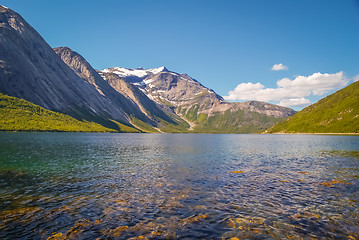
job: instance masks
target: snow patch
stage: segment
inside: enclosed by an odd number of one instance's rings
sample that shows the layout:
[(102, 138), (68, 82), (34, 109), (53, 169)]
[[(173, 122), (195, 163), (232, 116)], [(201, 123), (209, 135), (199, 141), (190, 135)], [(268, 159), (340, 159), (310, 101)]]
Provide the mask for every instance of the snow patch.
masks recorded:
[(142, 81), (144, 84), (148, 84), (154, 81), (153, 79), (150, 79)]
[(106, 76), (104, 76), (106, 75), (101, 72), (99, 72), (99, 75), (105, 80), (107, 80)]
[(177, 101), (174, 101), (166, 99), (167, 101), (176, 106), (177, 105)]
[(163, 90), (155, 90), (157, 91), (153, 91), (153, 93), (165, 93), (167, 91)]
[(147, 70), (153, 73), (154, 74), (156, 74), (165, 70), (165, 67), (163, 66), (161, 67)]
[(142, 82), (137, 82), (133, 83), (134, 85), (142, 87), (145, 87), (147, 85), (143, 82), (145, 81), (140, 81)]
[(155, 97), (151, 94), (147, 94), (147, 98), (148, 96), (151, 100), (155, 101)]
[(135, 76), (141, 78), (143, 78), (152, 73), (153, 74), (157, 74), (165, 70), (166, 69), (163, 65), (162, 67), (150, 69), (145, 69), (141, 68), (131, 69), (119, 67), (115, 67), (101, 70), (101, 72), (108, 73), (113, 73), (119, 76), (120, 77), (124, 77)]
[(179, 76), (179, 74), (172, 72), (161, 72), (161, 74), (164, 74), (165, 73), (177, 76)]
[(141, 88), (138, 88), (145, 94), (147, 94), (147, 91), (145, 89)]

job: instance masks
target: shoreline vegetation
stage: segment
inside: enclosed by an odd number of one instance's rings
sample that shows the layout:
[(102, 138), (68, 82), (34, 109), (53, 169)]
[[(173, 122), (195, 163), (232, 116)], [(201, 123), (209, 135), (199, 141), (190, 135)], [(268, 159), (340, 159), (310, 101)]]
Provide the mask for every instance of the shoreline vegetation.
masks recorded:
[(303, 132), (293, 133), (279, 132), (275, 132), (277, 133), (261, 133), (264, 134), (283, 135), (347, 135), (351, 136), (349, 135), (359, 136), (359, 133), (307, 133)]
[[(48, 110), (23, 99), (18, 98), (5, 95), (0, 93), (0, 131), (5, 132), (59, 132), (120, 132), (113, 129), (107, 128), (97, 123), (84, 120), (82, 121), (76, 119), (68, 115), (53, 111)], [(113, 121), (119, 128), (121, 132), (141, 132), (138, 130), (133, 128), (114, 121)]]
[[(125, 125), (115, 121), (112, 121), (118, 126), (117, 130), (105, 127), (98, 123), (86, 121), (86, 120), (81, 121), (68, 115), (53, 111), (51, 111), (20, 98), (13, 97), (6, 95), (0, 93), (0, 132), (77, 132), (100, 133), (165, 133), (167, 132), (151, 131), (147, 131)], [(295, 115), (288, 120), (281, 122), (269, 129), (264, 131), (260, 131), (252, 134), (279, 134), (318, 135), (334, 135), (359, 136), (359, 133), (353, 132), (289, 132), (283, 131), (275, 132), (271, 130), (295, 117)], [(166, 133), (209, 134), (239, 134), (235, 132), (230, 132), (210, 131), (206, 132), (196, 131), (187, 131), (169, 132)], [(245, 135), (249, 133), (241, 133)]]
[(254, 134), (258, 133), (350, 135), (359, 135), (359, 80), (340, 90), (297, 112), (290, 108), (255, 100), (244, 102), (230, 102), (188, 75), (170, 71), (164, 66), (152, 69), (129, 69), (120, 67), (106, 68), (101, 71), (95, 70), (83, 56), (67, 47), (51, 48), (41, 36), (17, 13), (0, 5), (0, 11), (2, 19), (0, 52), (4, 52), (0, 61), (0, 131), (59, 132), (105, 132), (150, 133)]

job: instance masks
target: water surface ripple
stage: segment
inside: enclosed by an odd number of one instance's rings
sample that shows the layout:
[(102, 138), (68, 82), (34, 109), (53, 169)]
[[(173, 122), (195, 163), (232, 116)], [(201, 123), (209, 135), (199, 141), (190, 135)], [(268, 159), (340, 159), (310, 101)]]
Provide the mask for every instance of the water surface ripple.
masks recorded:
[(232, 239), (359, 239), (359, 136), (282, 135), (222, 135), (200, 134), (110, 134), (88, 133), (0, 133), (0, 239)]

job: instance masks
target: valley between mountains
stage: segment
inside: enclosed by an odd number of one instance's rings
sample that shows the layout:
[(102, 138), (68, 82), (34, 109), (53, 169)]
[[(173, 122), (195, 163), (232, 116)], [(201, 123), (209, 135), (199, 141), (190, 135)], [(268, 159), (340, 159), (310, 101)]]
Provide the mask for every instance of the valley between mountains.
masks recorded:
[[(181, 74), (162, 67), (150, 69), (130, 69), (119, 67), (114, 67), (101, 70), (96, 70), (78, 53), (67, 47), (51, 48), (35, 29), (30, 26), (20, 15), (8, 8), (0, 6), (0, 91), (1, 95), (0, 102), (0, 130), (7, 131), (95, 131), (191, 133), (254, 133), (266, 130), (296, 113), (293, 109), (258, 101), (240, 102), (229, 102), (225, 100), (211, 89), (204, 86), (198, 81), (185, 74)], [(66, 118), (71, 118), (71, 127), (56, 127), (52, 124), (47, 123), (55, 120), (59, 122)]]
[[(174, 72), (162, 67), (151, 69), (129, 69), (118, 67), (110, 68), (99, 71), (94, 69), (80, 54), (66, 47), (52, 49), (40, 35), (17, 13), (7, 8), (0, 6), (0, 49), (1, 53), (0, 66), (0, 92), (4, 95), (1, 105), (2, 113), (8, 120), (1, 123), (1, 130), (31, 130), (35, 131), (56, 130), (62, 131), (65, 129), (51, 129), (37, 128), (35, 123), (30, 128), (23, 124), (16, 124), (17, 120), (33, 122), (38, 114), (36, 105), (53, 112), (67, 115), (80, 122), (90, 124), (98, 124), (111, 131), (172, 132), (239, 133), (251, 133), (264, 130), (296, 113), (291, 109), (262, 102), (253, 101), (242, 103), (227, 102), (223, 98), (188, 75)], [(23, 110), (19, 110), (16, 106), (23, 106), (21, 99), (28, 101)], [(21, 115), (24, 109), (33, 115), (29, 114)], [(16, 97), (5, 101), (6, 96)], [(8, 106), (10, 102), (14, 103), (18, 99), (18, 103)], [(78, 131), (84, 131), (79, 126)], [(46, 117), (41, 119), (46, 122)]]

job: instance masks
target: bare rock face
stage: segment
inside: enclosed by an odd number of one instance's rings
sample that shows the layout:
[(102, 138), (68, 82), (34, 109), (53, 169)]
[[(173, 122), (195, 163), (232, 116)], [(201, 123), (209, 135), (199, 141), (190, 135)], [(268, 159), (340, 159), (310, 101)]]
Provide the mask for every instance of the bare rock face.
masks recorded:
[[(188, 110), (195, 105), (199, 105), (198, 113), (203, 113), (210, 116), (216, 113), (222, 113), (229, 110), (233, 112), (242, 110), (255, 112), (269, 116), (280, 118), (291, 116), (296, 112), (292, 109), (258, 101), (250, 101), (242, 103), (226, 101), (212, 90), (204, 86), (197, 81), (186, 74), (181, 74), (167, 70), (167, 68), (163, 67), (152, 69), (129, 69), (117, 67), (102, 70), (100, 74), (107, 74), (111, 73), (131, 84), (136, 86), (152, 100), (160, 104), (169, 106), (175, 109), (180, 107), (182, 109), (186, 108)], [(182, 112), (182, 115), (186, 115), (187, 112)]]
[(109, 100), (104, 95), (100, 94), (92, 84), (80, 77), (68, 66), (63, 61), (34, 29), (18, 14), (7, 8), (0, 6), (0, 91), (5, 94), (25, 99), (31, 102), (51, 110), (62, 112), (79, 117), (85, 116), (100, 116), (110, 118), (124, 122), (128, 122), (128, 118), (122, 109), (113, 107), (109, 104)]
[(206, 101), (210, 101), (211, 103), (218, 102), (225, 102), (223, 98), (215, 93), (214, 91), (204, 86), (197, 81), (186, 74), (180, 74), (170, 71), (164, 67), (146, 70), (130, 69), (116, 67), (114, 68), (105, 69), (100, 72), (103, 74), (107, 74), (111, 73), (139, 88), (142, 92), (152, 100), (162, 105), (167, 105), (173, 107), (188, 106)]
[(162, 119), (170, 123), (175, 123), (170, 116), (175, 113), (171, 109), (167, 107), (157, 103), (148, 98), (148, 96), (143, 93), (138, 87), (128, 82), (122, 78), (117, 75), (113, 73), (108, 72), (108, 73), (99, 72), (102, 78), (106, 81), (119, 93), (135, 103), (144, 114), (153, 121), (158, 122), (154, 126), (159, 127), (158, 120)]
[[(212, 90), (204, 86), (200, 83), (186, 74), (181, 74), (170, 71), (164, 67), (149, 69), (130, 69), (115, 67), (100, 71), (101, 75), (117, 90), (130, 85), (137, 88), (150, 99), (158, 104), (162, 109), (166, 108), (172, 110), (176, 116), (181, 118), (187, 122), (189, 126), (185, 131), (211, 132), (222, 133), (250, 133), (264, 130), (281, 120), (295, 113), (295, 111), (291, 109), (263, 102), (255, 101), (250, 101), (242, 103), (226, 101)], [(117, 80), (117, 86), (115, 86), (113, 80), (117, 77), (119, 79), (123, 79), (121, 83)]]
[(58, 48), (54, 48), (54, 50), (61, 58), (77, 75), (85, 80), (92, 85), (97, 91), (100, 94), (106, 98), (108, 102), (108, 106), (112, 108), (118, 109), (122, 109), (128, 118), (135, 117), (153, 126), (156, 126), (156, 120), (152, 118), (150, 114), (147, 114), (146, 108), (143, 108), (136, 99), (133, 89), (126, 85), (131, 85), (123, 81), (122, 85), (118, 83), (116, 86), (117, 88), (109, 84), (110, 82), (105, 81), (101, 75), (94, 69), (92, 67), (81, 55), (67, 47), (60, 47)]

